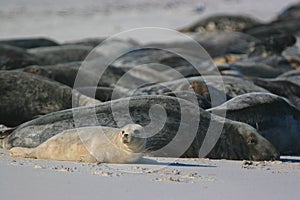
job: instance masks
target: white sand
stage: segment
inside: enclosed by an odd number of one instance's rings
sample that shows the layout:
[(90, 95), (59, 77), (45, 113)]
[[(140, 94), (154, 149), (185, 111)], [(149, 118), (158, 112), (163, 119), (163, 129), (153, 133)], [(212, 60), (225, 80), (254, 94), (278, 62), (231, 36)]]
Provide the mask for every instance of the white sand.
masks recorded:
[(95, 164), (49, 161), (26, 159), (18, 159), (9, 157), (7, 151), (0, 150), (0, 168), (1, 172), (0, 187), (1, 199), (21, 199), (25, 200), (42, 199), (101, 199), (207, 199), (246, 199), (265, 199), (280, 200), (285, 199), (294, 200), (299, 199), (299, 194), (298, 190), (300, 181), (300, 158), (296, 158), (288, 157), (294, 162), (254, 162), (249, 165), (242, 161), (235, 161), (200, 159), (179, 159), (172, 165), (168, 165), (171, 159), (165, 158), (156, 158), (157, 164), (130, 164), (125, 165), (113, 164)]

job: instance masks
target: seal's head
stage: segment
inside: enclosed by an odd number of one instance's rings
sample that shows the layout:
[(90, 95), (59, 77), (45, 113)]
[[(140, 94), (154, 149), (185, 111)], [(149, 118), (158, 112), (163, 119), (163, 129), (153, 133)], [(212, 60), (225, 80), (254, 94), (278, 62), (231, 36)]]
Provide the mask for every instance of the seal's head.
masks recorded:
[(241, 160), (239, 159), (258, 161), (271, 160), (275, 160), (279, 159), (279, 154), (272, 144), (258, 133), (256, 129), (249, 125), (241, 122), (233, 121), (226, 119), (225, 121), (223, 130), (218, 142), (209, 154), (208, 157), (213, 158), (225, 158), (235, 160)]
[(122, 128), (120, 133), (122, 142), (128, 151), (130, 151), (136, 153), (140, 153), (144, 150), (146, 141), (146, 135), (144, 131), (143, 127), (137, 124), (128, 124)]
[(243, 138), (248, 150), (248, 159), (257, 161), (264, 160), (275, 160), (279, 159), (279, 155), (280, 156), (278, 152), (271, 143), (257, 132), (256, 129), (250, 126), (241, 126), (237, 129)]

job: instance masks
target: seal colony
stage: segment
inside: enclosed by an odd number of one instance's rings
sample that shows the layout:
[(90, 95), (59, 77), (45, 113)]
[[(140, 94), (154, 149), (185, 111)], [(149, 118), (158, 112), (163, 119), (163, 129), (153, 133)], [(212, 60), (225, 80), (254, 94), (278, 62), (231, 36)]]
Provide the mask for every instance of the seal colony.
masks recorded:
[[(300, 121), (300, 97), (299, 54), (294, 52), (299, 46), (299, 3), (287, 9), (268, 23), (263, 23), (249, 16), (233, 15), (220, 15), (210, 16), (180, 30), (202, 45), (212, 58), (207, 59), (205, 55), (199, 56), (187, 41), (179, 41), (142, 44), (133, 40), (114, 40), (104, 43), (105, 48), (93, 54), (92, 50), (106, 38), (88, 38), (61, 44), (47, 38), (41, 38), (0, 40), (0, 122), (3, 126), (0, 130), (1, 146), (10, 151), (11, 155), (16, 157), (85, 162), (134, 163), (144, 155), (150, 156), (195, 158), (204, 153), (207, 158), (242, 160), (277, 160), (280, 155), (299, 155)], [(101, 77), (97, 76), (102, 63), (100, 59), (125, 49), (130, 50), (111, 62)], [(208, 139), (213, 145), (203, 153), (202, 145), (206, 145), (206, 137), (211, 127), (222, 127), (221, 131), (212, 131), (221, 134)], [(176, 50), (196, 63), (197, 69), (184, 57), (169, 50)], [(159, 107), (163, 109), (164, 113), (152, 112)], [(85, 59), (92, 52), (91, 60)], [(78, 80), (78, 73), (84, 78)]]
[(87, 127), (75, 129), (70, 129), (62, 132), (51, 138), (34, 148), (29, 148), (17, 147), (10, 149), (11, 156), (15, 157), (34, 158), (50, 160), (71, 161), (76, 161), (94, 163), (94, 162), (101, 163), (130, 163), (135, 162), (141, 158), (145, 146), (146, 136), (142, 127), (136, 124), (129, 124), (120, 129), (108, 127)]

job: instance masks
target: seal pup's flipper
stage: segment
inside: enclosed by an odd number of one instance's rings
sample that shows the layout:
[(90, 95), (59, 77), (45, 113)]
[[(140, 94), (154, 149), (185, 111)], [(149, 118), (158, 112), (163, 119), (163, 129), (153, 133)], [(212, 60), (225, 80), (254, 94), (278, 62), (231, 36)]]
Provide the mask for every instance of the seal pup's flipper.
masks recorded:
[(0, 129), (0, 148), (3, 148), (3, 140), (13, 132), (16, 128), (17, 127), (12, 128), (8, 128), (6, 127), (2, 129), (2, 126)]
[(4, 139), (5, 138), (13, 132), (16, 128), (17, 127), (12, 127), (14, 128), (10, 128), (0, 129), (0, 139)]
[(15, 157), (30, 158), (35, 158), (37, 157), (33, 155), (33, 152), (34, 148), (27, 148), (19, 147), (15, 147), (9, 150), (10, 154), (10, 156)]

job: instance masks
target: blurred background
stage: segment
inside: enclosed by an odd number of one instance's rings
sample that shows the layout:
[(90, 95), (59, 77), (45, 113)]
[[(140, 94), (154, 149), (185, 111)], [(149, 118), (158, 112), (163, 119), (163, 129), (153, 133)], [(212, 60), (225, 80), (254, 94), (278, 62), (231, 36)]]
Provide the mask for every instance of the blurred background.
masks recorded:
[(149, 26), (177, 29), (188, 25), (206, 16), (217, 13), (236, 13), (249, 15), (263, 22), (267, 22), (271, 20), (287, 6), (299, 0), (201, 0), (117, 0), (20, 0), (0, 0), (0, 39), (10, 38), (40, 36), (47, 36), (55, 39), (60, 42), (90, 37), (100, 37), (112, 35), (128, 29)]

